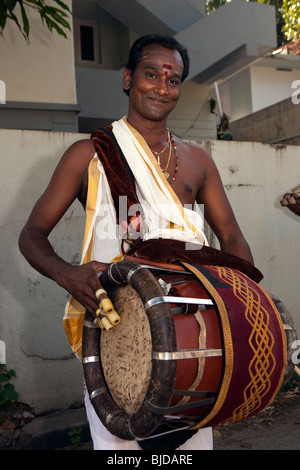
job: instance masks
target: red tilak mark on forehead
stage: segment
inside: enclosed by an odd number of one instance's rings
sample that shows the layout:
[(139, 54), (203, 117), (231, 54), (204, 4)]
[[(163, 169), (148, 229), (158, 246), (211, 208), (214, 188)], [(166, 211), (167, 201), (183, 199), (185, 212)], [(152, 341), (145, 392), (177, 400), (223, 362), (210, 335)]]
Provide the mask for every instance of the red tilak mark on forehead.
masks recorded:
[(163, 64), (163, 68), (165, 69), (172, 70), (172, 66), (167, 64)]

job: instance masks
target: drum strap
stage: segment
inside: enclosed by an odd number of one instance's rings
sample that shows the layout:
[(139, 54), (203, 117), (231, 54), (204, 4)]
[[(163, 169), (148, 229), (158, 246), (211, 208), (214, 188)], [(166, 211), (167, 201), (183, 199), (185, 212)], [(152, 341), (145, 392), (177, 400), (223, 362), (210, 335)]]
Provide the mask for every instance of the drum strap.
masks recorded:
[(146, 241), (138, 240), (132, 248), (127, 253), (128, 257), (134, 257), (154, 262), (172, 264), (177, 264), (181, 262), (193, 263), (198, 265), (221, 266), (227, 266), (239, 270), (258, 283), (263, 279), (262, 273), (254, 266), (249, 262), (238, 257), (212, 247), (204, 246), (200, 249), (195, 244), (195, 249), (191, 249), (192, 245), (191, 242), (187, 251), (185, 242), (177, 240), (151, 239)]
[[(140, 207), (139, 201), (136, 192), (135, 180), (132, 172), (120, 147), (112, 131), (111, 125), (95, 131), (90, 135), (99, 159), (103, 165), (107, 178), (115, 208), (116, 211), (117, 223), (120, 224), (121, 220), (119, 220), (120, 212), (120, 197), (126, 197), (127, 205), (127, 214), (129, 214), (129, 209), (136, 205)], [(135, 216), (127, 217), (128, 227)], [(132, 214), (132, 209), (130, 213)]]

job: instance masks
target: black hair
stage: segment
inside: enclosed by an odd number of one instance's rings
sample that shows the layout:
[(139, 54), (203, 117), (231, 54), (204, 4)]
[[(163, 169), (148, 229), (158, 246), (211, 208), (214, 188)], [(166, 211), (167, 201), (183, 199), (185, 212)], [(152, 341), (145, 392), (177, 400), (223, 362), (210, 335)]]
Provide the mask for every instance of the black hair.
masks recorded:
[[(154, 34), (152, 35), (146, 35), (139, 38), (134, 42), (130, 50), (127, 64), (126, 64), (125, 68), (129, 69), (133, 75), (136, 68), (140, 60), (141, 55), (144, 48), (145, 47), (152, 44), (157, 44), (162, 46), (171, 50), (177, 50), (181, 56), (184, 66), (181, 81), (182, 83), (188, 75), (190, 62), (189, 55), (187, 49), (174, 38), (166, 35)], [(129, 96), (129, 90), (123, 90)]]

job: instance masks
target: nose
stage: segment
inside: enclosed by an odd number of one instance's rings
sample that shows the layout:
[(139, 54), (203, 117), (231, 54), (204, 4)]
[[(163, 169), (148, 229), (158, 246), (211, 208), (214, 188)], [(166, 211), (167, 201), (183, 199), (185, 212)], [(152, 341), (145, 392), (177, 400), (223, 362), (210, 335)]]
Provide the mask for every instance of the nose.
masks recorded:
[(164, 96), (164, 95), (168, 94), (168, 87), (167, 82), (165, 78), (166, 77), (162, 77), (159, 81), (154, 88), (154, 92), (159, 94), (160, 96)]

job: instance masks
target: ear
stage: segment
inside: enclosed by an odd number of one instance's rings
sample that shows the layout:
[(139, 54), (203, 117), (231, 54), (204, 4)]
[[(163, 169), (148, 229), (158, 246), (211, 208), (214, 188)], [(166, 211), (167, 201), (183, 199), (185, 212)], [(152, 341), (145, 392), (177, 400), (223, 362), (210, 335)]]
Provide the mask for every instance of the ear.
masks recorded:
[(125, 69), (123, 73), (123, 89), (125, 90), (129, 90), (131, 88), (131, 84), (132, 74), (130, 70), (126, 68)]

